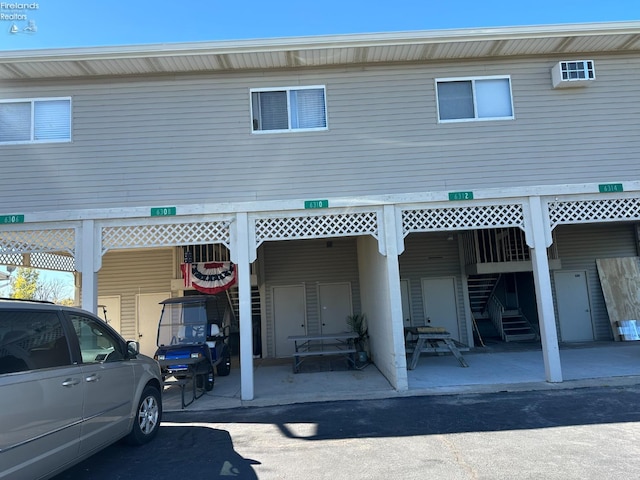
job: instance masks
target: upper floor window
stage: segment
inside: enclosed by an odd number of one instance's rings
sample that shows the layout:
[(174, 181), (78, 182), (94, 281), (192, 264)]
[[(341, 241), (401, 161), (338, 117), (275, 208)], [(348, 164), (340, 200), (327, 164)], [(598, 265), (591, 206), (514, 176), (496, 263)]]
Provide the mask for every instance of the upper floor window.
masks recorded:
[(293, 87), (274, 89), (255, 89), (251, 91), (252, 128), (253, 132), (267, 132), (301, 130), (323, 130), (327, 128), (325, 86), (310, 86), (308, 87)]
[(50, 99), (36, 99), (22, 100), (0, 101), (0, 143), (58, 142), (71, 141), (71, 98), (52, 98)]
[(454, 121), (510, 119), (514, 119), (511, 90), (510, 77), (483, 77), (475, 78), (436, 79), (436, 85), (439, 121), (444, 122)]

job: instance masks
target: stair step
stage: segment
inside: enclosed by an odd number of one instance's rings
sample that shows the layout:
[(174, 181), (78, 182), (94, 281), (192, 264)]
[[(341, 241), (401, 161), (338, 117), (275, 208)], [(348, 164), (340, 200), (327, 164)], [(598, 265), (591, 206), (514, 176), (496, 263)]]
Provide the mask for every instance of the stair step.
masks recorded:
[(514, 341), (534, 340), (538, 337), (535, 333), (531, 333), (529, 334), (521, 334), (515, 335), (505, 334), (505, 342)]
[(486, 307), (489, 296), (494, 289), (496, 283), (499, 279), (501, 275), (492, 275), (472, 276), (474, 275), (468, 277), (468, 292), (471, 311), (478, 314), (482, 313)]
[(510, 327), (525, 326), (530, 327), (530, 325), (526, 320), (522, 319), (510, 320), (504, 321), (504, 318), (503, 321), (503, 326), (507, 327), (512, 326)]
[(505, 335), (525, 335), (531, 334), (535, 335), (535, 333), (529, 328), (521, 328), (519, 329), (505, 329), (503, 330)]

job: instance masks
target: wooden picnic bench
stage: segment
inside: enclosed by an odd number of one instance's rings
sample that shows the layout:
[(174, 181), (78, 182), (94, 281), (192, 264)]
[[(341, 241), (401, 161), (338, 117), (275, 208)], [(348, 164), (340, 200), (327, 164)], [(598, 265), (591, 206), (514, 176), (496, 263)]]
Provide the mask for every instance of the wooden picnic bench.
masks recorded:
[(451, 334), (441, 327), (405, 327), (407, 351), (412, 353), (408, 366), (408, 369), (412, 370), (416, 368), (421, 353), (452, 353), (459, 362), (462, 367), (469, 367), (454, 340), (451, 338)]
[(313, 356), (345, 356), (350, 367), (355, 367), (356, 362), (355, 357), (356, 351), (354, 341), (358, 338), (358, 334), (351, 332), (341, 332), (343, 333), (327, 334), (305, 335), (288, 336), (288, 340), (294, 342), (293, 365), (293, 372), (298, 374), (300, 366), (306, 358)]
[[(176, 386), (180, 388), (181, 392), (181, 405), (183, 409), (191, 404), (205, 393), (204, 386), (204, 379), (202, 379), (201, 389), (197, 387), (197, 376), (195, 369), (195, 364), (198, 360), (190, 359), (181, 359), (179, 363), (187, 365), (187, 370), (172, 372), (163, 379), (163, 387), (167, 387)], [(165, 365), (172, 365), (176, 363), (176, 360), (160, 360), (158, 364)], [(190, 394), (191, 399), (187, 401), (185, 392), (190, 385), (191, 395)]]

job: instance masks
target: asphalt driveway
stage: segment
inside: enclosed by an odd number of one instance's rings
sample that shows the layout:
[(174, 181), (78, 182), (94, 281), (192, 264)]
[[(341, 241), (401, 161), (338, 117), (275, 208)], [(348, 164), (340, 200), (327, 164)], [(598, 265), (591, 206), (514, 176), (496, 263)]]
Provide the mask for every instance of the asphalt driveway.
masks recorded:
[(228, 479), (375, 479), (379, 478), (502, 479), (581, 479), (640, 478), (640, 385), (521, 392), (427, 396), (374, 400), (309, 403), (276, 407), (255, 407), (224, 410), (167, 413), (156, 441), (139, 448), (116, 444), (59, 476), (55, 480), (173, 479), (185, 478)]

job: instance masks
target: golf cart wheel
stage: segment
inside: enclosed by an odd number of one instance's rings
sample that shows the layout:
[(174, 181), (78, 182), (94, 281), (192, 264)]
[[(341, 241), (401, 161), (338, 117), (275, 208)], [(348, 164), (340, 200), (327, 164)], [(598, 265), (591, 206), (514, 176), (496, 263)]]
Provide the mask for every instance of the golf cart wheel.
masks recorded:
[(218, 377), (219, 376), (227, 376), (230, 374), (231, 366), (231, 360), (229, 351), (227, 350), (222, 360), (218, 365), (216, 370), (217, 370)]
[(213, 389), (214, 385), (214, 371), (212, 365), (209, 369), (208, 373), (204, 376), (204, 387), (206, 391), (210, 391)]

